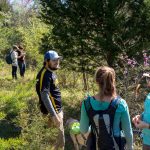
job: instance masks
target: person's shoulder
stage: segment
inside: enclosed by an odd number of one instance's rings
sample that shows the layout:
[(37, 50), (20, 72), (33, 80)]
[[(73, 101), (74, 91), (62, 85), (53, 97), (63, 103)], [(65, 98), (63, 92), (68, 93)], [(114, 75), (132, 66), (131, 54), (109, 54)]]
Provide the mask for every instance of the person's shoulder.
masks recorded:
[(126, 111), (127, 107), (128, 106), (126, 101), (121, 97), (120, 97), (119, 101), (120, 99), (118, 106), (117, 111), (121, 112)]
[(52, 76), (53, 73), (50, 71), (46, 69), (45, 72), (46, 75), (51, 76)]
[(88, 95), (84, 97), (81, 102), (82, 105), (86, 103), (89, 103), (91, 100), (91, 96)]
[(14, 51), (12, 50), (10, 50), (10, 55), (14, 55)]
[(50, 70), (45, 69), (45, 73), (44, 78), (48, 79), (46, 80), (51, 80), (52, 78), (52, 72), (48, 71)]
[(16, 51), (13, 52), (17, 55), (18, 55), (18, 52)]
[(84, 110), (88, 111), (88, 110), (90, 106), (91, 100), (91, 96), (87, 95), (89, 96), (85, 96), (81, 102), (80, 105), (80, 107)]
[(42, 67), (37, 74), (38, 75), (40, 75), (41, 77), (41, 75), (45, 78), (49, 78), (51, 75), (49, 71), (44, 67)]
[(92, 102), (94, 99), (94, 97), (89, 95), (88, 95), (84, 97), (83, 102)]
[(146, 96), (146, 100), (150, 100), (150, 94), (149, 92)]
[(17, 56), (18, 55), (17, 52), (12, 50), (11, 53), (12, 56)]
[(99, 100), (98, 102), (94, 97), (95, 96), (91, 96), (89, 95), (85, 97), (84, 98), (82, 102), (82, 105), (86, 105), (86, 106), (88, 109), (92, 106), (99, 104)]
[(150, 99), (150, 91), (147, 95), (147, 97), (149, 97)]
[(13, 54), (16, 52), (14, 50), (10, 50), (10, 53)]

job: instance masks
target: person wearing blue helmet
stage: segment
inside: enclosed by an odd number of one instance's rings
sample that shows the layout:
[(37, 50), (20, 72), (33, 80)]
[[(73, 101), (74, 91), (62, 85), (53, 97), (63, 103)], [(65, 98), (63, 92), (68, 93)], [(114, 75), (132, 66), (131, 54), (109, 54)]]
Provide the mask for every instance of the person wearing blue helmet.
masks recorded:
[(56, 127), (59, 129), (59, 133), (57, 138), (56, 144), (54, 149), (60, 149), (58, 148), (64, 149), (65, 140), (64, 136), (63, 117), (62, 105), (61, 94), (60, 90), (58, 86), (58, 82), (56, 74), (53, 72), (59, 68), (60, 59), (62, 59), (62, 57), (58, 55), (57, 51), (51, 50), (49, 51), (47, 51), (44, 56), (44, 64), (42, 68), (37, 75), (36, 90), (39, 97), (40, 109), (43, 114), (50, 116), (49, 119), (48, 123), (49, 127), (55, 126)]

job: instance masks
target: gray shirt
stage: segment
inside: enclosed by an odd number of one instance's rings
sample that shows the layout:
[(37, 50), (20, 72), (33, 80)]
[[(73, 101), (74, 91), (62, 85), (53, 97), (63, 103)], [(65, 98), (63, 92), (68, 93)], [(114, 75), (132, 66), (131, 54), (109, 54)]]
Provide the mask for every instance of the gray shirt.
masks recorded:
[(17, 62), (18, 54), (16, 51), (12, 50), (11, 51), (11, 56), (12, 62), (12, 66), (18, 66), (18, 60)]
[(41, 97), (44, 104), (47, 110), (50, 114), (52, 116), (56, 116), (56, 111), (55, 111), (51, 101), (49, 97), (49, 91), (45, 89), (46, 90), (41, 91)]

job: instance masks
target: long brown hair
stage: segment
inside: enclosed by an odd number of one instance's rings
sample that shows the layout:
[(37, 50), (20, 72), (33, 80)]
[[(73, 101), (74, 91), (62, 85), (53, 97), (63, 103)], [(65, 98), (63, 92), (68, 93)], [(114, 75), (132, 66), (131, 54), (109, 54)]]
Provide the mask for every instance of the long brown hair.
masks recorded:
[(103, 99), (105, 95), (106, 96), (116, 97), (114, 96), (116, 96), (116, 92), (115, 77), (115, 73), (114, 69), (106, 66), (101, 66), (103, 67), (99, 67), (96, 72), (95, 75), (96, 81), (99, 86), (100, 90), (100, 99)]

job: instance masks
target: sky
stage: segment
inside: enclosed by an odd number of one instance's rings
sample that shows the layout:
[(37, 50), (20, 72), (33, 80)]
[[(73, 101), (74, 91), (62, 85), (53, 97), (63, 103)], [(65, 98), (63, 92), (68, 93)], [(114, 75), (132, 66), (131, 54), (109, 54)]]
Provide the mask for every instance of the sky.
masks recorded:
[(8, 0), (11, 2), (9, 3), (15, 3), (13, 2), (18, 3), (19, 3), (31, 1), (33, 0)]
[(13, 9), (17, 10), (18, 11), (22, 11), (27, 8), (28, 8), (33, 5), (33, 0), (9, 0), (9, 2), (13, 5)]

